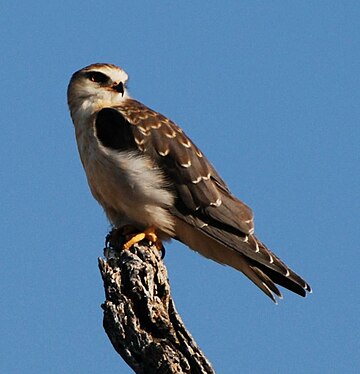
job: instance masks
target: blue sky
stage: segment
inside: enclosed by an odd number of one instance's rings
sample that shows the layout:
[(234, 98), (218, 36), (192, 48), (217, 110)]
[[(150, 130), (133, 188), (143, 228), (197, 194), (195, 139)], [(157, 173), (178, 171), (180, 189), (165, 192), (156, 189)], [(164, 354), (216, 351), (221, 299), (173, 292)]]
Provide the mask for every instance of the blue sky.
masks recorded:
[(79, 159), (66, 102), (66, 89), (71, 73), (92, 62), (110, 62), (121, 66), (130, 74), (130, 90), (134, 97), (176, 121), (199, 146), (217, 168), (234, 193), (254, 208), (257, 235), (277, 254), (312, 285), (314, 293), (305, 299), (284, 291), (285, 298), (277, 307), (241, 274), (206, 260), (178, 243), (167, 245), (166, 263), (177, 308), (198, 343), (219, 373), (358, 373), (360, 369), (359, 219), (360, 67), (360, 4), (356, 1), (268, 1), (157, 2), (91, 1), (5, 1), (0, 4), (1, 88), (0, 207), (1, 268), (0, 369), (1, 373), (77, 373), (132, 372), (116, 354), (102, 328), (103, 287), (97, 264), (109, 226), (101, 209), (91, 197)]

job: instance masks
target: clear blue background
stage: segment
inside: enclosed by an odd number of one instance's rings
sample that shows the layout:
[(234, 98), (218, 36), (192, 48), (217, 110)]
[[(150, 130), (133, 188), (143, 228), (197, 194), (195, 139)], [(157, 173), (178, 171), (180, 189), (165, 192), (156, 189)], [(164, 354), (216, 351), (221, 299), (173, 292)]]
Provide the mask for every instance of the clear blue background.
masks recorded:
[(1, 284), (0, 373), (132, 373), (114, 351), (102, 327), (103, 287), (97, 264), (109, 226), (101, 209), (91, 197), (79, 159), (66, 102), (66, 89), (70, 76), (75, 70), (94, 62), (113, 62), (129, 72), (131, 95), (179, 123), (212, 161), (235, 193), (254, 209), (258, 236), (313, 286), (314, 293), (305, 299), (284, 291), (285, 298), (277, 307), (241, 274), (206, 260), (178, 243), (167, 245), (166, 262), (177, 307), (190, 331), (219, 373), (360, 373), (359, 205), (360, 8), (359, 1), (184, 1), (180, 2), (158, 1), (2, 1), (0, 7), (1, 74), (0, 185)]

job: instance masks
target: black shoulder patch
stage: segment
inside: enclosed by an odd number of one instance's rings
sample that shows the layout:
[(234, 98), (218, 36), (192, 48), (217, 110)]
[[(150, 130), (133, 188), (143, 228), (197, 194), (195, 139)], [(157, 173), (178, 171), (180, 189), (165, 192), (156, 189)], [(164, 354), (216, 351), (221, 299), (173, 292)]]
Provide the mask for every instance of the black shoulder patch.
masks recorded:
[(120, 112), (114, 109), (110, 108), (103, 108), (98, 114), (95, 122), (96, 132), (97, 137), (104, 147), (110, 148), (116, 150), (128, 150), (137, 148), (132, 130), (132, 126), (123, 116)]

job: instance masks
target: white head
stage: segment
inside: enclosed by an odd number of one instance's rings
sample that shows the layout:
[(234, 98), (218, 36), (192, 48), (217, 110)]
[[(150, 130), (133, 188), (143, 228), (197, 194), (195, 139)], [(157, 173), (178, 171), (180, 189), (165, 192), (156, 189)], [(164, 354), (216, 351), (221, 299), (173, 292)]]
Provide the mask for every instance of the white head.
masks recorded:
[(72, 116), (76, 115), (76, 111), (87, 112), (93, 112), (100, 107), (117, 105), (124, 101), (128, 96), (126, 85), (128, 78), (127, 73), (122, 69), (112, 64), (102, 63), (97, 63), (88, 66), (74, 73), (70, 81), (68, 88), (68, 103)]

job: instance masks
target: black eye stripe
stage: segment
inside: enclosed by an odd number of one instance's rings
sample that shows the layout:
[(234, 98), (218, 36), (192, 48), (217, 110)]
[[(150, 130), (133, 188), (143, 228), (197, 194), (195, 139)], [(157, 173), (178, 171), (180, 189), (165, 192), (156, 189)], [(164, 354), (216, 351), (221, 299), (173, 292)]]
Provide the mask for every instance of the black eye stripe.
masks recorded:
[(106, 83), (109, 79), (109, 77), (103, 73), (94, 71), (95, 72), (90, 72), (86, 73), (86, 75), (91, 81), (99, 83)]

